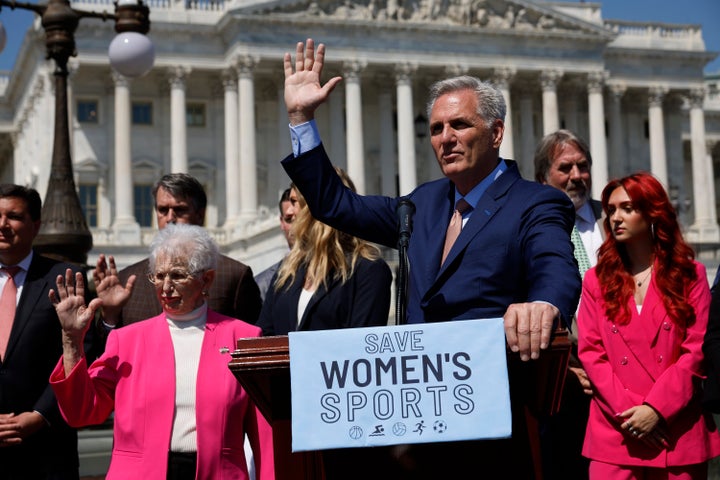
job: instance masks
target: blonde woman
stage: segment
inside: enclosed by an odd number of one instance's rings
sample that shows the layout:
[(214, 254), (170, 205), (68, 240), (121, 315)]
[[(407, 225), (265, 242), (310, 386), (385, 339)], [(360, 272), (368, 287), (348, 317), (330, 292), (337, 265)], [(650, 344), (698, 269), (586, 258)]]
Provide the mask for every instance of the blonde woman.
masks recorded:
[[(257, 325), (261, 327), (264, 335), (285, 335), (292, 331), (305, 331), (386, 325), (390, 306), (392, 275), (378, 248), (370, 243), (332, 228), (313, 218), (301, 194), (293, 186), (290, 196), (295, 216), (291, 229), (295, 242), (290, 252), (283, 261), (268, 290)], [(325, 480), (348, 480), (373, 478), (377, 471), (388, 472), (387, 478), (398, 478), (397, 465), (391, 455), (391, 449), (386, 447), (326, 450), (322, 454)], [(336, 168), (345, 185), (354, 190), (354, 186), (345, 172)]]
[[(389, 267), (381, 257), (379, 249), (374, 245), (330, 227), (313, 218), (302, 196), (296, 188), (292, 188), (290, 197), (296, 217), (292, 225), (291, 233), (295, 239), (294, 245), (280, 267), (267, 294), (258, 323), (265, 335), (284, 335), (291, 331), (302, 331), (386, 325), (388, 317), (391, 294), (392, 275)], [(354, 191), (354, 186), (345, 172), (336, 168), (344, 183)]]

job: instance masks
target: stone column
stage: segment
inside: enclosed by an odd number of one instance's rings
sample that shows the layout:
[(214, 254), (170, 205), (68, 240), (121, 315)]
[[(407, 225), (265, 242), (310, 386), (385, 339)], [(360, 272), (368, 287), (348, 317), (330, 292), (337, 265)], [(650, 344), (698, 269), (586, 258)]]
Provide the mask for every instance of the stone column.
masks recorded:
[(415, 139), (413, 109), (412, 76), (416, 70), (416, 66), (405, 63), (396, 65), (395, 70), (396, 93), (397, 97), (398, 157), (399, 189), (399, 195), (409, 194), (417, 185)]
[(347, 154), (347, 173), (354, 183), (359, 194), (365, 194), (365, 171), (364, 156), (365, 158), (363, 127), (361, 85), (361, 73), (365, 65), (357, 61), (344, 62), (343, 68), (346, 98), (346, 132)]
[(562, 72), (558, 70), (548, 70), (542, 72), (540, 78), (542, 89), (543, 121), (543, 136), (558, 130), (560, 125), (559, 118), (559, 114), (557, 98), (557, 85), (562, 77)]
[(392, 84), (389, 78), (382, 78), (383, 82), (378, 82), (378, 89), (380, 92), (378, 96), (379, 124), (379, 135), (380, 145), (379, 158), (381, 173), (381, 195), (392, 196), (397, 196), (396, 176), (397, 172), (397, 164), (395, 154), (395, 149), (393, 121), (392, 113), (393, 109), (392, 98), (392, 92), (383, 90)]
[(588, 101), (589, 111), (590, 149), (593, 161), (591, 172), (593, 180), (592, 195), (593, 198), (600, 198), (603, 189), (606, 185), (608, 181), (608, 173), (607, 150), (605, 130), (605, 120), (604, 107), (603, 88), (606, 76), (604, 72), (592, 72), (588, 74)]
[[(277, 128), (280, 133), (278, 143), (279, 158), (284, 158), (292, 153), (292, 147), (289, 132), (289, 123), (286, 105), (284, 99), (284, 84), (281, 83), (277, 88)], [(278, 182), (278, 200), (280, 193), (289, 187), (289, 181), (284, 171), (277, 161), (269, 160), (278, 167), (274, 170), (283, 180)]]
[(239, 102), (239, 115), (238, 119), (239, 127), (239, 171), (240, 179), (237, 187), (242, 186), (240, 194), (240, 218), (245, 219), (250, 219), (255, 217), (257, 213), (257, 164), (256, 141), (255, 100), (253, 71), (259, 59), (248, 55), (240, 57), (237, 62)]
[(618, 177), (630, 173), (630, 165), (627, 151), (623, 147), (623, 130), (622, 110), (621, 106), (622, 102), (622, 98), (626, 90), (625, 85), (609, 85), (610, 97), (610, 112), (609, 117), (610, 135), (611, 157), (609, 164), (609, 172), (611, 177)]
[(565, 121), (565, 128), (571, 131), (577, 135), (580, 135), (580, 129), (578, 120), (579, 106), (578, 98), (579, 94), (579, 89), (577, 83), (572, 83), (566, 86), (563, 86), (563, 92), (564, 104), (562, 117)]
[(703, 104), (706, 92), (702, 88), (692, 90), (689, 97), (690, 111), (691, 155), (692, 166), (694, 222), (688, 233), (689, 240), (696, 242), (720, 242), (720, 229), (717, 222), (715, 182), (710, 146), (706, 146), (706, 137)]
[(667, 190), (669, 185), (668, 181), (665, 138), (663, 111), (663, 100), (665, 96), (669, 91), (667, 87), (659, 86), (652, 86), (648, 92), (648, 104), (650, 155), (650, 165), (651, 171), (663, 185)]
[(170, 85), (171, 109), (171, 173), (188, 173), (187, 142), (186, 113), (185, 84), (189, 69), (184, 67), (171, 67), (168, 71), (168, 80)]
[(520, 169), (525, 178), (534, 178), (534, 168), (533, 161), (536, 141), (534, 131), (533, 98), (531, 91), (532, 85), (526, 84), (522, 90), (520, 101), (520, 106), (521, 142), (521, 157), (518, 161)]
[(510, 87), (512, 80), (516, 73), (514, 68), (502, 67), (504, 68), (496, 68), (493, 73), (493, 81), (497, 87), (501, 90), (505, 100), (507, 108), (505, 119), (505, 125), (503, 141), (500, 147), (500, 157), (508, 159), (514, 159), (514, 144), (511, 99)]
[(240, 198), (238, 185), (240, 185), (240, 175), (238, 135), (239, 128), (238, 107), (238, 82), (236, 72), (231, 69), (227, 69), (222, 72), (222, 81), (224, 93), (224, 125), (225, 165), (226, 213), (226, 218), (224, 228), (231, 230), (237, 225), (239, 212)]
[(130, 92), (130, 80), (123, 76), (113, 71), (112, 75), (115, 86), (115, 142), (114, 159), (115, 175), (114, 179), (115, 201), (115, 217), (112, 227), (115, 243), (121, 245), (141, 244), (140, 227), (134, 216), (133, 184), (131, 150), (131, 115)]
[(341, 91), (343, 88), (342, 83), (339, 87), (335, 87), (339, 90), (329, 97), (328, 104), (330, 140), (329, 145), (325, 145), (333, 164), (347, 170), (347, 155), (345, 127), (345, 114), (344, 110), (345, 104), (344, 100), (345, 96), (341, 95)]

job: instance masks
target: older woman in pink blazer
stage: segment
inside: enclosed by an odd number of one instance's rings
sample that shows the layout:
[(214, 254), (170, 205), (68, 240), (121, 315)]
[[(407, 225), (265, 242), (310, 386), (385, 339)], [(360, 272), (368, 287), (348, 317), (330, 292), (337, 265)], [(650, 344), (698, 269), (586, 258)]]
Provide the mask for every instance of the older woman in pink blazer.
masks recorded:
[(95, 298), (86, 309), (83, 300), (82, 276), (72, 277), (71, 273), (57, 279), (58, 294), (50, 292), (63, 328), (63, 356), (50, 378), (63, 415), (70, 425), (77, 427), (103, 422), (114, 410), (114, 445), (107, 479), (233, 479), (244, 480), (248, 478), (244, 446), (245, 433), (252, 444), (257, 479), (274, 480), (273, 448), (271, 428), (229, 370), (230, 354), (239, 338), (260, 336), (259, 328), (208, 310), (205, 295), (213, 279), (218, 247), (201, 226), (169, 225), (159, 232), (152, 248), (150, 281), (154, 284), (163, 309), (162, 315), (110, 332), (104, 354), (88, 368), (82, 350), (82, 340), (101, 301)]
[(582, 454), (591, 459), (590, 479), (707, 479), (707, 460), (720, 454), (720, 436), (710, 415), (702, 411), (699, 386), (704, 378), (702, 344), (707, 324), (710, 295), (704, 267), (693, 259), (693, 250), (683, 241), (674, 211), (662, 185), (650, 174), (638, 173), (610, 183), (603, 191), (602, 202), (606, 213), (605, 228), (608, 235), (599, 252), (598, 264), (585, 275), (578, 315), (579, 357), (592, 383), (594, 391)]

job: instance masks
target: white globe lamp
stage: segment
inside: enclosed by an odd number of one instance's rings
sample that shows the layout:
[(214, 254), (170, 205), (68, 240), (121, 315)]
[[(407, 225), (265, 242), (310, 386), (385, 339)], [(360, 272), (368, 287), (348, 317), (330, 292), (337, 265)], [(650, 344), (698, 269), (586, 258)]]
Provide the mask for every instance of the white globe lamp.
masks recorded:
[(133, 32), (124, 32), (117, 35), (110, 44), (108, 52), (111, 66), (118, 72), (123, 75), (130, 78), (143, 76), (150, 71), (154, 64), (155, 54), (154, 46), (149, 38), (141, 33)]

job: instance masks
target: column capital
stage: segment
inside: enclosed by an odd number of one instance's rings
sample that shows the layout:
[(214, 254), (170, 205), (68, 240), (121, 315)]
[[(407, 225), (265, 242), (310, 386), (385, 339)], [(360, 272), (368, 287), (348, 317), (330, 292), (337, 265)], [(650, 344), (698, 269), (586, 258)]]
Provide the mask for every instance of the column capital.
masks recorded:
[(411, 83), (413, 75), (417, 72), (418, 65), (414, 63), (404, 62), (395, 64), (393, 72), (396, 84), (407, 84)]
[(220, 76), (222, 85), (225, 91), (237, 91), (238, 88), (237, 83), (237, 71), (231, 68), (227, 68), (223, 69)]
[(254, 69), (258, 64), (260, 60), (258, 56), (246, 54), (237, 55), (234, 59), (234, 65), (239, 78), (247, 78), (253, 75)]
[(563, 74), (563, 71), (558, 69), (552, 69), (548, 70), (543, 70), (540, 75), (540, 80), (541, 86), (543, 91), (555, 91), (559, 82), (562, 78)]
[(342, 68), (343, 76), (349, 81), (359, 81), (361, 74), (367, 65), (367, 61), (357, 60), (348, 60), (342, 63)]
[(492, 80), (497, 87), (501, 89), (509, 89), (511, 83), (517, 72), (516, 68), (508, 67), (500, 67), (493, 69)]
[(612, 100), (615, 101), (620, 101), (626, 92), (628, 87), (624, 84), (608, 84), (608, 90), (610, 91)]
[(129, 87), (131, 80), (130, 78), (126, 77), (112, 69), (111, 74), (112, 81), (115, 87)]
[(185, 84), (187, 77), (191, 71), (191, 67), (181, 66), (173, 66), (167, 68), (166, 75), (168, 81), (171, 88), (185, 88)]
[(592, 72), (588, 72), (587, 77), (587, 87), (589, 93), (602, 93), (603, 88), (606, 82), (609, 77), (609, 73), (606, 71), (594, 71)]
[(687, 99), (691, 108), (703, 108), (703, 106), (707, 91), (704, 87), (697, 87), (691, 89), (687, 95)]
[(659, 85), (655, 85), (648, 88), (648, 100), (649, 106), (653, 107), (657, 107), (662, 106), (663, 101), (670, 89), (666, 86)]
[(463, 64), (455, 63), (457, 64), (450, 64), (445, 67), (444, 72), (446, 77), (454, 77), (468, 74), (469, 68), (467, 65)]

